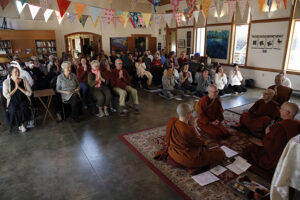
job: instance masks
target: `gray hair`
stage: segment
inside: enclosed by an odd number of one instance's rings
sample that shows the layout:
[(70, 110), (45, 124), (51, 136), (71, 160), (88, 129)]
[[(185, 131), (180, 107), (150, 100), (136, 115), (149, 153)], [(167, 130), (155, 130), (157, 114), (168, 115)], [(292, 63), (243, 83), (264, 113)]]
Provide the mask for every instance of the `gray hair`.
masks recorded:
[(188, 113), (192, 111), (192, 107), (188, 104), (186, 103), (182, 103), (178, 105), (177, 108), (177, 113), (179, 117), (183, 117)]
[(100, 66), (100, 64), (98, 60), (93, 60), (90, 64), (92, 68), (94, 68), (98, 66)]
[(66, 67), (71, 67), (71, 62), (67, 61), (64, 61), (61, 65), (63, 71), (64, 71), (68, 68)]

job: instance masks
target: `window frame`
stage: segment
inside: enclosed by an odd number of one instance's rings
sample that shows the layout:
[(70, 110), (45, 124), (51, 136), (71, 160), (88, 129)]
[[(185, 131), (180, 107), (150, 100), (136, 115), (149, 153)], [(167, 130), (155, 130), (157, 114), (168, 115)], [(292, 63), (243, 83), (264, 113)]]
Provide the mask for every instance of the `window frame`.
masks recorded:
[(233, 40), (231, 46), (232, 44), (232, 49), (230, 59), (230, 64), (234, 64), (233, 60), (234, 60), (235, 47), (236, 41), (236, 32), (237, 26), (243, 26), (247, 25), (248, 26), (247, 37), (247, 44), (245, 56), (245, 62), (244, 64), (240, 64), (238, 63), (239, 66), (247, 66), (247, 60), (248, 50), (249, 40), (249, 36), (251, 24), (250, 22), (246, 24), (233, 24), (233, 30), (234, 30), (232, 34), (234, 35)]
[(300, 25), (300, 19), (293, 19), (292, 24), (290, 31), (290, 40), (288, 44), (288, 50), (286, 56), (287, 61), (286, 62), (284, 68), (287, 72), (294, 72), (298, 73), (300, 72), (300, 68), (299, 70), (292, 69), (289, 69), (289, 65), (291, 54), (293, 42), (295, 30), (296, 23), (299, 23)]

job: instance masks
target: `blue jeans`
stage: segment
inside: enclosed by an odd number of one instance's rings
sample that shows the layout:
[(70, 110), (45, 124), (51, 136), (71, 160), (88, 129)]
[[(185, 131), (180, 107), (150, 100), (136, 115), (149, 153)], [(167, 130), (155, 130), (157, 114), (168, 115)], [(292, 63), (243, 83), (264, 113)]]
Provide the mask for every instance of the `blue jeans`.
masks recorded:
[(88, 101), (87, 100), (88, 84), (83, 82), (81, 82), (80, 85), (81, 91), (80, 92), (82, 96), (82, 98), (84, 105), (87, 105)]

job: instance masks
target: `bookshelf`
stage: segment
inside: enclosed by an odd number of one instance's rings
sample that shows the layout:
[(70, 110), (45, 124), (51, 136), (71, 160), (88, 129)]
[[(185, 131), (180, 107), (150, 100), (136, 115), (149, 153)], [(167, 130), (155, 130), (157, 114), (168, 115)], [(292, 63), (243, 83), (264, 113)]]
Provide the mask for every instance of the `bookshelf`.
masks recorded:
[(35, 42), (36, 54), (39, 59), (43, 59), (44, 56), (48, 57), (49, 55), (54, 54), (56, 55), (56, 44), (55, 40), (35, 40)]
[(13, 53), (11, 41), (9, 40), (0, 40), (0, 55), (8, 55), (6, 54), (11, 55)]

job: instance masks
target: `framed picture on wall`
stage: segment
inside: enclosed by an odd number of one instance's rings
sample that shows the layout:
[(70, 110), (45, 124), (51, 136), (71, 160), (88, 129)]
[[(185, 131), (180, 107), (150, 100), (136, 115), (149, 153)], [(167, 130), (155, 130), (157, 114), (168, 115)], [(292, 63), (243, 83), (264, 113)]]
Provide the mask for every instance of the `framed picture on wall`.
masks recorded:
[(127, 38), (128, 37), (119, 37), (115, 38), (110, 38), (110, 43), (111, 51), (116, 51), (118, 52), (122, 51), (126, 52), (127, 50), (128, 45)]
[(191, 47), (191, 33), (193, 32), (189, 31), (187, 33), (187, 47)]
[(179, 39), (178, 42), (178, 48), (185, 48), (185, 40), (183, 39)]

